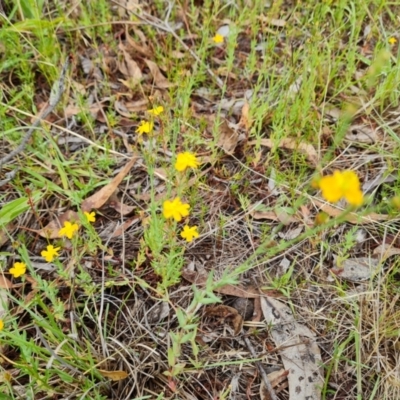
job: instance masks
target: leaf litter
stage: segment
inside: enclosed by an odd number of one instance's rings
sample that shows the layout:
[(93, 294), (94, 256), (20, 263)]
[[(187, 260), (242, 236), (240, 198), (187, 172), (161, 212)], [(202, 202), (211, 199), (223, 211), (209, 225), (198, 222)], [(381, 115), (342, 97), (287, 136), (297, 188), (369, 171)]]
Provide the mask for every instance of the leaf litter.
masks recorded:
[[(186, 77), (195, 71), (188, 48), (195, 53), (199, 35), (189, 32), (190, 24), (181, 22), (187, 17), (182, 7), (176, 22), (167, 22), (185, 32), (184, 45), (178, 42), (164, 55), (160, 50), (169, 32), (154, 25), (119, 23), (111, 51), (105, 51), (106, 46), (93, 46), (92, 52), (81, 50), (92, 45), (87, 39), (78, 54), (79, 64), (73, 74), (74, 86), (87, 100), (83, 108), (73, 98), (63, 111), (66, 125), (73, 122), (86, 139), (84, 125), (76, 121), (81, 112), (88, 113), (95, 120), (93, 132), (129, 161), (109, 183), (85, 196), (81, 204), (82, 211), (102, 210), (98, 229), (104, 246), (103, 253), (84, 258), (84, 269), (109, 288), (114, 301), (104, 297), (111, 316), (124, 328), (123, 333), (112, 331), (121, 343), (143, 359), (111, 363), (114, 369), (96, 369), (100, 374), (112, 382), (126, 379), (136, 396), (177, 390), (179, 380), (168, 380), (157, 372), (150, 379), (147, 367), (157, 365), (157, 371), (168, 371), (166, 338), (169, 330), (174, 330), (174, 308), (190, 305), (190, 284), (203, 288), (210, 270), (217, 276), (226, 269), (238, 267), (257, 249), (266, 244), (265, 232), (274, 237), (270, 246), (297, 239), (305, 229), (313, 228), (316, 214), (321, 211), (333, 218), (343, 218), (345, 229), (336, 234), (325, 232), (312, 237), (267, 260), (257, 259), (251, 269), (239, 275), (239, 284), (222, 286), (216, 291), (223, 305), (198, 309), (198, 316), (218, 320), (213, 326), (205, 318), (200, 326), (213, 339), (206, 348), (208, 366), (199, 374), (190, 372), (185, 375), (186, 398), (209, 398), (203, 393), (221, 394), (235, 373), (235, 392), (238, 399), (260, 395), (263, 399), (272, 398), (257, 375), (253, 361), (243, 362), (249, 350), (230, 339), (224, 330), (229, 324), (238, 338), (242, 329), (262, 357), (264, 368), (276, 365), (279, 370), (266, 375), (279, 398), (292, 400), (304, 396), (319, 400), (324, 385), (323, 364), (328, 370), (336, 341), (340, 342), (340, 337), (333, 337), (327, 323), (344, 309), (336, 309), (338, 295), (330, 283), (326, 285), (326, 273), (334, 273), (350, 285), (372, 280), (379, 266), (368, 250), (382, 240), (380, 229), (393, 219), (387, 210), (343, 213), (342, 207), (320, 201), (320, 194), (313, 191), (297, 211), (289, 213), (288, 202), (299, 193), (275, 181), (277, 171), (290, 171), (294, 177), (299, 173), (298, 154), (306, 169), (308, 178), (299, 177), (300, 186), (322, 168), (338, 122), (345, 117), (337, 98), (329, 99), (332, 87), (328, 88), (327, 104), (312, 105), (327, 110), (321, 131), (319, 123), (312, 127), (319, 137), (305, 137), (306, 126), (290, 133), (291, 137), (276, 139), (271, 135), (276, 104), (269, 96), (270, 87), (255, 90), (259, 73), (242, 78), (250, 53), (249, 26), (240, 32), (234, 54), (234, 72), (225, 69), (225, 45), (221, 45), (197, 65), (211, 71), (210, 78), (199, 84), (189, 98), (191, 118), (186, 121), (180, 114), (181, 98), (171, 105), (171, 95), (182, 82), (170, 73), (169, 55), (176, 54), (174, 61)], [(171, 290), (162, 318), (150, 318), (150, 312), (156, 303), (158, 278), (150, 268), (152, 255), (148, 248), (141, 248), (149, 201), (152, 197), (147, 182), (147, 168), (136, 168), (123, 201), (119, 197), (123, 180), (130, 172), (135, 162), (131, 157), (143, 143), (134, 143), (133, 130), (155, 100), (161, 100), (171, 115), (179, 115), (178, 149), (184, 149), (191, 141), (192, 132), (204, 129), (202, 141), (193, 140), (205, 167), (188, 181), (191, 187), (201, 178), (202, 184), (199, 192), (203, 203), (209, 205), (204, 236), (187, 249), (184, 261), (200, 260), (204, 265), (203, 273), (183, 270), (181, 284)], [(335, 158), (327, 168), (345, 169), (356, 166), (365, 183), (372, 182), (374, 202), (382, 186), (387, 190), (392, 181), (383, 179), (370, 164), (366, 165), (365, 145), (378, 146), (368, 148), (369, 153), (382, 153), (381, 142), (386, 139), (372, 117), (372, 109), (363, 105), (345, 133), (345, 145), (335, 141)], [(299, 42), (300, 31), (290, 38), (289, 26), (297, 26), (299, 16), (285, 4), (277, 15), (259, 15), (260, 29), (255, 37), (256, 61), (260, 72), (271, 40), (278, 40), (269, 57), (277, 60), (270, 72), (271, 76), (284, 74), (298, 45), (304, 51), (308, 34)], [(41, 218), (60, 213), (44, 227), (38, 225), (34, 217), (18, 223), (17, 229), (23, 226), (39, 236), (39, 244), (44, 245), (46, 240), (59, 238), (58, 232), (65, 220), (78, 220), (78, 215), (66, 198), (62, 201), (54, 197), (51, 207), (36, 198), (34, 208), (46, 207), (51, 213), (40, 213)], [(349, 364), (341, 358), (325, 384), (340, 399), (346, 394), (356, 399), (352, 354), (349, 349)], [(352, 256), (345, 259), (340, 268), (329, 265), (331, 248), (338, 245), (352, 225), (364, 225), (367, 232), (364, 241), (348, 248)], [(282, 91), (288, 98), (287, 113), (290, 120), (291, 105), (304, 94), (310, 70), (305, 75), (292, 77)], [(120, 18), (146, 17), (148, 21), (155, 21), (147, 4), (126, 0), (116, 10)], [(165, 198), (168, 176), (162, 149), (157, 149), (155, 201)], [(295, 265), (293, 282), (298, 291), (288, 292), (270, 279), (284, 275), (290, 265)], [(367, 94), (354, 84), (342, 97), (365, 104)], [(254, 302), (253, 315), (245, 320), (237, 309), (237, 298)], [(228, 19), (215, 24), (216, 32), (228, 37), (237, 31)], [(79, 156), (79, 147), (73, 148), (68, 140), (58, 140), (59, 148), (73, 159)], [(60, 278), (53, 267), (40, 273), (47, 280), (55, 276), (59, 285), (69, 287), (71, 283)], [(399, 254), (396, 247), (375, 247), (374, 254), (386, 254), (381, 261)], [(269, 104), (262, 119), (257, 120), (255, 103), (260, 100)], [(284, 293), (291, 304), (307, 303), (295, 313), (280, 300)], [(360, 53), (368, 55), (367, 47), (370, 33), (360, 38)], [(71, 273), (79, 262), (70, 255), (63, 265)], [(214, 155), (209, 145), (213, 134), (218, 135), (218, 156)], [(226, 82), (228, 90), (222, 93), (214, 85), (221, 76)], [(253, 152), (258, 154), (252, 160), (250, 169), (243, 171), (240, 167)], [(313, 297), (312, 280), (323, 288), (320, 298)], [(117, 390), (119, 398), (132, 398), (127, 389), (121, 387)], [(216, 113), (222, 110), (221, 123), (212, 133)], [(111, 130), (107, 120), (114, 112), (119, 118)], [(229, 222), (220, 230), (218, 216), (223, 216)], [(15, 290), (14, 283), (3, 281), (6, 290)], [(118, 279), (106, 269), (104, 263), (111, 264)], [(89, 327), (93, 338), (102, 337), (95, 328)], [(101, 353), (103, 343), (94, 339), (97, 352)], [(228, 372), (218, 364), (233, 362)], [(248, 322), (257, 324), (258, 333), (249, 329)], [(37, 254), (36, 244), (31, 244), (30, 253)], [(137, 374), (134, 378), (126, 372), (129, 367)], [(364, 396), (368, 397), (372, 390), (366, 385)], [(253, 205), (261, 203), (266, 207), (254, 210)], [(317, 90), (313, 95), (316, 103), (320, 94)], [(156, 23), (165, 27), (163, 18)], [(261, 136), (255, 139), (254, 128)], [(272, 290), (260, 291), (265, 285)], [(145, 35), (149, 27), (153, 35)], [(362, 79), (362, 70), (355, 75)], [(245, 193), (249, 203), (242, 201)], [(269, 353), (273, 341), (275, 349)], [(236, 370), (234, 362), (241, 363)]]

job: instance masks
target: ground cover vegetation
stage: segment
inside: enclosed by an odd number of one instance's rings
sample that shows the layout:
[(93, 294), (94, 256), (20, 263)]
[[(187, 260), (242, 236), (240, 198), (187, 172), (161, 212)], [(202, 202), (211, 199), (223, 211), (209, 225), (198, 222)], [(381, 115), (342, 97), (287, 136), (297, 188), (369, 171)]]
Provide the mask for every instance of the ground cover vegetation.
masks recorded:
[(224, 1), (196, 0), (164, 1), (108, 0), (89, 1), (10, 0), (0, 3), (0, 136), (0, 397), (6, 399), (384, 399), (400, 399), (400, 263), (399, 213), (400, 209), (400, 85), (399, 46), (400, 6), (388, 0), (341, 1)]

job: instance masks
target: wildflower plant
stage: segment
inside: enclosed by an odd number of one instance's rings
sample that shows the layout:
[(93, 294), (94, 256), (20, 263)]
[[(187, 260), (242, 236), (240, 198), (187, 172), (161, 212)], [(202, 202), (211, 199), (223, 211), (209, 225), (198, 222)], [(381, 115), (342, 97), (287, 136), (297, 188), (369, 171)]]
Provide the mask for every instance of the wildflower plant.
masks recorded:
[(188, 168), (192, 168), (196, 169), (198, 168), (200, 164), (196, 157), (196, 155), (192, 153), (188, 152), (185, 152), (177, 154), (177, 158), (175, 164), (175, 169), (180, 172), (184, 171)]

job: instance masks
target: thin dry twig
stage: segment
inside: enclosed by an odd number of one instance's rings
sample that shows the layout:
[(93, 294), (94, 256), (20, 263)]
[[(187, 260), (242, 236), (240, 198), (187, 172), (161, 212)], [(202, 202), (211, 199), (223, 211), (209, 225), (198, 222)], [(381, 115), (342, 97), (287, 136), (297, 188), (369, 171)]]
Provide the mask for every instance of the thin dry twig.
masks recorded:
[[(69, 57), (67, 57), (62, 68), (61, 72), (60, 77), (54, 84), (52, 88), (48, 105), (42, 112), (35, 120), (30, 128), (23, 138), (19, 146), (4, 157), (0, 159), (0, 168), (24, 150), (33, 133), (38, 127), (42, 120), (43, 120), (52, 112), (59, 102), (61, 98), (65, 88), (65, 82), (66, 74), (69, 64)], [(0, 186), (4, 185), (7, 182), (12, 179), (12, 176), (0, 182)]]
[[(278, 400), (278, 398), (275, 393), (266, 373), (263, 367), (260, 362), (256, 361), (256, 365), (260, 373), (266, 388), (270, 397), (270, 400)], [(249, 339), (247, 338), (242, 329), (243, 338), (245, 343), (249, 350), (252, 356), (252, 357), (257, 358), (257, 355)]]

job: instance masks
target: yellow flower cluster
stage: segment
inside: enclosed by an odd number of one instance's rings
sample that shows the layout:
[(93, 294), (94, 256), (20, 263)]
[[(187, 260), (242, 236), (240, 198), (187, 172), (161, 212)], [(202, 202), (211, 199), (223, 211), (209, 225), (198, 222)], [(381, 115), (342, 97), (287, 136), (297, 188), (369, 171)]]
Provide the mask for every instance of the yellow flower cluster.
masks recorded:
[[(153, 131), (154, 125), (154, 121), (142, 120), (139, 124), (135, 132), (139, 134), (140, 135), (145, 134), (149, 134)], [(164, 111), (164, 107), (162, 106), (157, 106), (149, 110), (147, 110), (147, 113), (151, 116), (157, 117), (157, 116), (161, 115)]]
[[(163, 213), (164, 217), (168, 219), (171, 218), (178, 222), (189, 215), (190, 205), (182, 202), (179, 196), (172, 200), (168, 200), (164, 201), (163, 206)], [(195, 154), (188, 152), (184, 152), (178, 154), (176, 159), (175, 168), (178, 172), (182, 172), (189, 168), (193, 168), (195, 169), (199, 167), (200, 163), (196, 158)], [(190, 242), (195, 238), (199, 237), (198, 228), (197, 226), (193, 226), (185, 225), (183, 229), (179, 235), (188, 242)]]
[(363, 203), (363, 193), (360, 187), (360, 183), (358, 177), (354, 171), (347, 170), (345, 171), (336, 171), (331, 175), (324, 176), (319, 180), (318, 185), (321, 190), (323, 198), (328, 201), (334, 203), (343, 198), (351, 205), (356, 206), (361, 206)]

